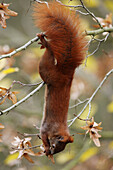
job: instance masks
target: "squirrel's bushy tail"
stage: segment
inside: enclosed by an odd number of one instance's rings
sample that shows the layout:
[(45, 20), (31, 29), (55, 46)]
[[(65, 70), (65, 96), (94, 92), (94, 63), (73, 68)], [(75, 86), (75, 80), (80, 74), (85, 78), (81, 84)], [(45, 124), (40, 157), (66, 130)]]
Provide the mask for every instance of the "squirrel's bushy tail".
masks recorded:
[(70, 10), (69, 9), (69, 8), (64, 6), (57, 2), (53, 1), (54, 2), (44, 3), (40, 3), (36, 2), (34, 5), (33, 12), (33, 17), (35, 21), (35, 25), (43, 31), (47, 36), (47, 38), (54, 56), (57, 60), (57, 62), (59, 66), (61, 65), (65, 67), (70, 66), (75, 69), (76, 67), (80, 65), (83, 60), (85, 56), (86, 50), (85, 45), (86, 47), (86, 41), (84, 36), (83, 35), (83, 29), (81, 29), (80, 21), (78, 16), (75, 16), (75, 12)]

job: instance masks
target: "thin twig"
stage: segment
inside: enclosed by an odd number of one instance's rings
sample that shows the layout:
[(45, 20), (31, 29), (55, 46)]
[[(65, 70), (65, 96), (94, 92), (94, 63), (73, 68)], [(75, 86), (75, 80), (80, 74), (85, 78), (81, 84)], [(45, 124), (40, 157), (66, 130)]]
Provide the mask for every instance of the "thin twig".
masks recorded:
[(37, 83), (31, 84), (26, 84), (19, 81), (14, 80), (9, 89), (11, 89), (12, 88), (14, 84), (18, 84), (24, 86), (31, 86), (29, 87), (33, 86), (36, 86), (42, 83), (43, 81)]
[(101, 44), (101, 43), (100, 41), (97, 45), (96, 49), (85, 58), (89, 58), (87, 57), (94, 55), (99, 49), (99, 48)]
[(91, 101), (89, 104), (89, 111), (87, 117), (88, 120), (89, 118), (89, 116), (91, 112)]
[(100, 39), (93, 37), (94, 40), (101, 42), (105, 42), (108, 38), (110, 34), (111, 33), (107, 33), (107, 35), (102, 39)]
[(89, 98), (86, 99), (82, 101), (79, 101), (78, 103), (74, 105), (69, 107), (69, 109), (74, 108), (80, 105), (85, 103), (85, 102), (89, 100)]
[(90, 14), (89, 13), (85, 13), (79, 10), (76, 10), (76, 12), (80, 12), (79, 13), (86, 16)]
[(42, 86), (43, 88), (44, 82), (43, 82), (31, 92), (26, 96), (22, 99), (10, 107), (2, 111), (0, 111), (0, 116), (6, 113), (7, 113), (12, 110), (16, 107), (20, 105), (20, 104), (24, 102), (32, 96), (38, 91), (41, 89)]
[[(85, 121), (89, 121), (93, 118), (89, 118), (83, 119), (79, 117), (76, 117), (80, 120)], [(74, 116), (77, 116), (75, 113)]]
[(90, 11), (84, 4), (82, 0), (80, 0), (81, 3), (83, 8), (88, 12), (86, 13), (89, 13), (92, 17), (93, 18), (94, 18), (96, 22), (97, 22), (101, 29), (103, 29), (103, 27), (99, 21), (93, 13), (91, 12)]
[(41, 139), (40, 135), (38, 133), (36, 134), (29, 134), (25, 133), (23, 134), (19, 132), (17, 132), (18, 134), (24, 137), (29, 137), (36, 136), (40, 139)]
[(24, 133), (23, 136), (26, 137), (37, 136), (40, 140), (41, 138), (39, 134), (30, 134)]
[[(95, 19), (96, 23), (97, 22), (101, 29), (103, 29), (103, 27), (97, 18), (94, 14), (94, 13), (91, 12), (84, 4), (82, 0), (80, 0), (81, 4), (82, 5), (75, 5), (77, 6), (71, 5), (66, 5), (64, 6), (72, 8), (82, 8), (88, 13), (84, 13), (80, 11), (78, 11), (78, 12), (84, 15), (91, 15), (91, 17)], [(64, 5), (59, 1), (57, 0), (60, 4)]]
[(25, 148), (18, 148), (10, 147), (14, 150), (19, 150), (17, 151), (21, 150), (25, 150), (32, 149), (42, 146), (43, 145), (36, 145), (34, 146), (33, 146)]
[(91, 53), (90, 54), (86, 56), (85, 63), (85, 67), (87, 62), (88, 57), (93, 55), (98, 51), (101, 44), (101, 43), (105, 42), (108, 38), (110, 33), (106, 33), (108, 34), (102, 39), (95, 38), (95, 37), (91, 35), (92, 37), (92, 38), (88, 43), (89, 47), (87, 48), (89, 48), (91, 44), (95, 39), (98, 43), (96, 49)]
[[(113, 73), (113, 69), (111, 69), (105, 76), (97, 88), (89, 99), (85, 106), (84, 106), (82, 110), (76, 117), (72, 119), (71, 123), (69, 124), (69, 128), (77, 118), (81, 116), (81, 115), (85, 110), (89, 104), (90, 102), (91, 104), (91, 102), (99, 90), (105, 82), (109, 76)], [(89, 116), (90, 111), (88, 114), (88, 118)]]
[(24, 50), (33, 43), (39, 40), (39, 39), (36, 35), (36, 37), (32, 39), (22, 46), (16, 49), (10, 53), (2, 55), (0, 55), (0, 60), (4, 58), (9, 58), (15, 54), (23, 50)]
[(57, 2), (64, 6), (72, 8), (78, 8), (83, 6), (81, 5), (75, 5), (77, 6), (73, 5), (66, 5), (61, 2), (62, 1), (56, 0)]

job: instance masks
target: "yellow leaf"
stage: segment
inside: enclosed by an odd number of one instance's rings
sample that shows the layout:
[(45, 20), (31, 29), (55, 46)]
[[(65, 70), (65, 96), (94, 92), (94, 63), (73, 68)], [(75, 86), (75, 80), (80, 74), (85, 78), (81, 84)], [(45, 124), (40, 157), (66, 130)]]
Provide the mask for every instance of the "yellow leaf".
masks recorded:
[(113, 113), (113, 100), (107, 107), (107, 111), (110, 113)]
[(4, 70), (0, 72), (0, 80), (2, 80), (6, 75), (12, 73), (20, 71), (19, 70), (19, 68), (15, 67), (17, 68), (9, 68)]
[(56, 161), (57, 163), (62, 164), (66, 163), (68, 161), (73, 159), (75, 155), (69, 152), (64, 152), (66, 153), (61, 153), (57, 156)]
[(109, 144), (109, 148), (112, 149), (113, 149), (113, 142), (112, 140)]
[(98, 153), (98, 148), (97, 147), (93, 147), (91, 148), (90, 148), (82, 154), (80, 158), (79, 158), (81, 162), (83, 162), (87, 160)]
[(18, 158), (19, 153), (17, 152), (15, 153), (7, 156), (7, 157), (4, 162), (5, 162), (5, 164), (9, 165), (10, 164)]
[(19, 70), (19, 68), (18, 67), (12, 68), (14, 67), (10, 67), (10, 68), (3, 70), (2, 73), (6, 74), (6, 75), (14, 72), (18, 72)]

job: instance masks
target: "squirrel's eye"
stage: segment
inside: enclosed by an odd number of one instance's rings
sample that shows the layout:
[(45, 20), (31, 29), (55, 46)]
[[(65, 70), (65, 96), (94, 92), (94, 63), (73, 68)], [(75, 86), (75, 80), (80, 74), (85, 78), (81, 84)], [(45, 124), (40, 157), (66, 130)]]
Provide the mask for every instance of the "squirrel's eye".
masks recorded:
[(56, 139), (61, 140), (65, 139), (62, 137), (64, 136), (60, 136)]
[(55, 148), (55, 144), (52, 144), (52, 148)]

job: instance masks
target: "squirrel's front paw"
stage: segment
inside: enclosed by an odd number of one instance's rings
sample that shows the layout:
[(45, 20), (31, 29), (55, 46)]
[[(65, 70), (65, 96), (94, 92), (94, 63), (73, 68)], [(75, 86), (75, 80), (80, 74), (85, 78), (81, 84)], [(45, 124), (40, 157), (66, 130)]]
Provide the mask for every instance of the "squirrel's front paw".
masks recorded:
[(41, 44), (41, 49), (45, 48), (46, 46), (47, 48), (47, 42), (45, 38), (46, 37), (48, 37), (44, 34), (46, 33), (41, 32), (43, 33), (37, 33), (38, 38), (39, 36), (40, 42), (37, 44)]

